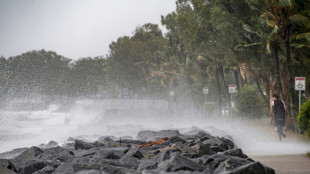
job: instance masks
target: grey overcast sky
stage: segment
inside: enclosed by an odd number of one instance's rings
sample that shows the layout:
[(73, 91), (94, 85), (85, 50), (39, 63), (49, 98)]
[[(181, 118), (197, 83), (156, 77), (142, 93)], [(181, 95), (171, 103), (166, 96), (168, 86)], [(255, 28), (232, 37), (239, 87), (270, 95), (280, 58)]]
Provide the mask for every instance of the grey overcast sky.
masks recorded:
[(162, 16), (175, 11), (175, 0), (0, 0), (0, 56), (9, 57), (19, 55), (28, 51), (44, 49), (48, 51), (54, 51), (62, 56), (76, 60), (83, 57), (105, 56), (108, 52), (110, 43), (120, 37), (125, 36), (132, 36), (136, 27), (148, 23), (158, 24), (163, 31), (164, 29), (160, 21)]

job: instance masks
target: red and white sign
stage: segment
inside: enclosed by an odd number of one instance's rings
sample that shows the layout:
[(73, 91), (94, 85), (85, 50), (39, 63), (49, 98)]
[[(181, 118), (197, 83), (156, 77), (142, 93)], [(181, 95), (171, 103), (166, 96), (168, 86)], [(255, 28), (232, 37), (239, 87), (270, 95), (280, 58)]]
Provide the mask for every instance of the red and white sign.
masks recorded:
[(302, 91), (304, 91), (305, 90), (306, 78), (304, 77), (295, 77), (295, 90)]
[(229, 84), (229, 93), (236, 93), (236, 85), (234, 84)]
[(208, 87), (204, 87), (203, 90), (203, 94), (208, 94)]

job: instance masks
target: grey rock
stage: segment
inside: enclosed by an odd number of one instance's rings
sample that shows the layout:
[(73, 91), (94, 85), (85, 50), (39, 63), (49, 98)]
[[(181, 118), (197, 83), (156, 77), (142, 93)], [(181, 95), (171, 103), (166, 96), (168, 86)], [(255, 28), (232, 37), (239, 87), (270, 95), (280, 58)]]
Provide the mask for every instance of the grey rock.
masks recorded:
[(0, 167), (8, 169), (14, 171), (16, 171), (14, 164), (9, 160), (7, 159), (0, 159)]
[(210, 144), (205, 144), (199, 143), (191, 147), (195, 152), (195, 153), (198, 157), (206, 155), (211, 155), (216, 154), (216, 153), (212, 148)]
[(64, 143), (61, 147), (62, 147), (69, 150), (75, 150), (75, 143), (73, 142), (68, 142)]
[(13, 151), (3, 152), (5, 153), (0, 153), (0, 158), (3, 159), (12, 159), (21, 154), (28, 149), (30, 148), (18, 148), (16, 149), (11, 150)]
[(73, 164), (69, 163), (63, 163), (59, 165), (55, 170), (55, 171), (52, 172), (52, 174), (74, 174)]
[(124, 168), (122, 167), (115, 166), (107, 164), (103, 164), (101, 168), (99, 169), (102, 171), (107, 173), (108, 174), (123, 174), (136, 173), (133, 170)]
[(128, 152), (129, 148), (127, 146), (125, 147), (113, 147), (109, 148), (107, 147), (103, 147), (98, 150), (95, 155), (98, 156), (99, 156), (106, 159), (120, 159), (122, 157)]
[(49, 149), (44, 149), (43, 153), (39, 154), (36, 159), (45, 160), (45, 161), (52, 160), (54, 161), (59, 160), (60, 162), (64, 162), (68, 163), (71, 162), (74, 158), (74, 153), (71, 151), (67, 149), (57, 146), (56, 147), (48, 148)]
[(199, 164), (193, 161), (188, 158), (182, 156), (177, 153), (173, 153), (175, 154), (171, 154), (171, 159), (169, 160), (167, 160), (158, 164), (158, 168), (159, 168), (166, 172), (173, 172), (181, 170), (192, 171), (202, 171), (203, 169), (203, 167)]
[[(216, 170), (221, 170), (217, 168), (220, 167), (218, 166), (227, 164), (227, 166), (231, 166), (236, 167), (249, 164), (249, 163), (253, 163), (252, 162), (244, 158), (237, 157), (235, 156), (231, 156), (220, 154), (214, 154), (216, 155), (212, 155), (203, 162), (203, 165), (208, 168), (209, 171), (213, 172)], [(222, 163), (224, 164), (221, 164)]]
[(52, 173), (55, 169), (54, 167), (47, 165), (49, 166), (46, 166), (37, 172), (47, 173), (48, 174)]
[(0, 167), (0, 173), (3, 174), (15, 174), (17, 173), (12, 170), (6, 169), (8, 168)]
[(171, 155), (170, 151), (163, 151), (159, 153), (158, 154), (151, 158), (151, 160), (157, 163), (160, 163), (166, 160), (170, 159), (170, 155)]
[(21, 166), (20, 164), (18, 167), (18, 171), (20, 171), (20, 173), (27, 174), (33, 174), (33, 173), (42, 169), (47, 165), (42, 161), (36, 160), (32, 160), (30, 161), (26, 161), (28, 162), (24, 161)]
[(232, 162), (228, 159), (228, 160), (220, 164), (216, 170), (215, 169), (214, 174), (224, 174), (222, 173), (229, 174), (275, 174), (275, 171), (272, 169), (264, 167), (261, 163), (257, 162), (253, 162), (245, 165), (237, 166), (239, 167), (234, 166), (234, 163)]
[(123, 145), (124, 144), (135, 145), (139, 145), (147, 143), (146, 141), (135, 140), (129, 139), (121, 139), (116, 141), (114, 141)]
[(180, 142), (181, 143), (186, 143), (186, 141), (180, 137), (178, 136), (174, 136), (172, 137), (168, 139), (170, 140), (168, 140), (163, 143), (164, 145), (168, 145), (174, 143)]
[[(67, 146), (58, 147), (52, 141), (49, 146), (44, 145), (45, 148), (41, 149), (37, 147), (26, 148), (0, 154), (0, 156), (10, 155), (13, 159), (0, 159), (0, 173), (7, 174), (77, 174), (142, 174), (199, 174), (230, 173), (243, 174), (252, 173), (273, 174), (274, 170), (262, 165), (247, 157), (240, 148), (237, 148), (233, 141), (222, 137), (215, 137), (204, 131), (194, 127), (192, 130), (181, 135), (178, 131), (174, 130), (152, 131), (140, 131), (138, 135), (140, 140), (127, 139), (120, 139), (110, 136), (101, 137), (95, 142), (87, 142), (87, 136), (81, 136), (84, 140), (72, 138), (70, 142), (66, 142)], [(168, 137), (168, 139), (160, 144), (149, 144), (143, 147), (138, 145), (145, 144), (150, 140), (154, 140)]]
[(55, 147), (59, 145), (58, 142), (54, 141), (52, 141), (48, 142), (45, 146), (45, 144), (42, 145), (43, 148), (50, 148)]
[(104, 162), (102, 158), (98, 157), (93, 157), (87, 156), (89, 157), (78, 157), (73, 160), (71, 164), (74, 166), (72, 166), (76, 172), (77, 171), (78, 171), (86, 169), (92, 169), (99, 170), (101, 166)]
[(92, 170), (84, 170), (74, 173), (77, 174), (101, 174), (103, 173), (98, 170), (90, 169)]
[(155, 141), (156, 139), (165, 138), (170, 138), (175, 136), (179, 136), (180, 134), (178, 130), (167, 130), (155, 131), (147, 130), (143, 130), (138, 133), (137, 137), (139, 140), (148, 141)]
[(233, 156), (237, 156), (241, 158), (247, 158), (248, 156), (244, 154), (243, 153), (241, 149), (239, 148), (235, 148), (237, 149), (230, 149), (223, 152), (221, 152), (221, 154)]
[(131, 147), (126, 154), (127, 156), (131, 156), (137, 158), (138, 159), (142, 159), (144, 157), (142, 152), (141, 152), (139, 148), (135, 147)]
[(132, 168), (137, 169), (141, 162), (141, 161), (134, 157), (130, 156), (126, 156), (128, 155), (124, 156), (119, 160), (119, 161), (122, 167)]
[(157, 167), (157, 163), (153, 161), (149, 160), (150, 161), (145, 161), (140, 163), (137, 170), (139, 171), (146, 170), (151, 170), (156, 168)]
[(43, 153), (43, 150), (38, 147), (34, 146), (30, 148), (29, 148), (21, 154), (15, 157), (14, 159), (19, 160), (31, 160), (36, 158), (39, 154)]
[(96, 147), (90, 143), (86, 142), (85, 141), (76, 139), (74, 145), (75, 150), (82, 149), (90, 149)]
[(98, 141), (102, 143), (110, 142), (119, 140), (117, 137), (113, 136), (103, 136), (99, 137)]

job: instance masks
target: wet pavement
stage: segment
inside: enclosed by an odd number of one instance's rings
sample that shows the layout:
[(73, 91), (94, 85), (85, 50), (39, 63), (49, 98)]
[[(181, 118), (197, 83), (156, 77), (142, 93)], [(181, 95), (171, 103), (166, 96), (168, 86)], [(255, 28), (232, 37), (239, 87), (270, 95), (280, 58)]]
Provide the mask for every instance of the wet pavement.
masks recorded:
[(265, 155), (259, 155), (249, 156), (253, 159), (262, 163), (262, 164), (272, 168), (275, 170), (276, 174), (310, 174), (310, 158), (305, 154), (290, 154), (288, 155), (269, 155), (271, 156)]

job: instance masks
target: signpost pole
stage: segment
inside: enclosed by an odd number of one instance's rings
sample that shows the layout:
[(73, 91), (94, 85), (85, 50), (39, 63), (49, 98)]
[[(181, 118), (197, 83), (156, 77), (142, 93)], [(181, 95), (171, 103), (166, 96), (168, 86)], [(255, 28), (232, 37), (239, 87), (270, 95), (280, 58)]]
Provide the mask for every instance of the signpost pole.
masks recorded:
[(170, 100), (169, 104), (170, 102), (169, 106), (169, 110), (172, 111), (173, 111), (174, 103), (173, 104), (174, 91), (171, 90), (170, 93)]
[(230, 107), (230, 114), (232, 118), (232, 112), (233, 98), (233, 94), (236, 93), (236, 85), (234, 84), (229, 84), (229, 93), (231, 94)]
[(207, 103), (206, 97), (208, 93), (208, 87), (207, 86), (203, 88), (203, 93), (205, 97), (204, 98), (204, 109), (206, 112), (206, 101)]
[(204, 104), (206, 104), (206, 94), (204, 94), (205, 96)]
[(301, 100), (301, 90), (299, 90), (299, 111), (300, 113)]
[(233, 93), (231, 93), (231, 105), (230, 109), (231, 111), (230, 112), (231, 114), (230, 114), (232, 118), (232, 106), (233, 98)]

